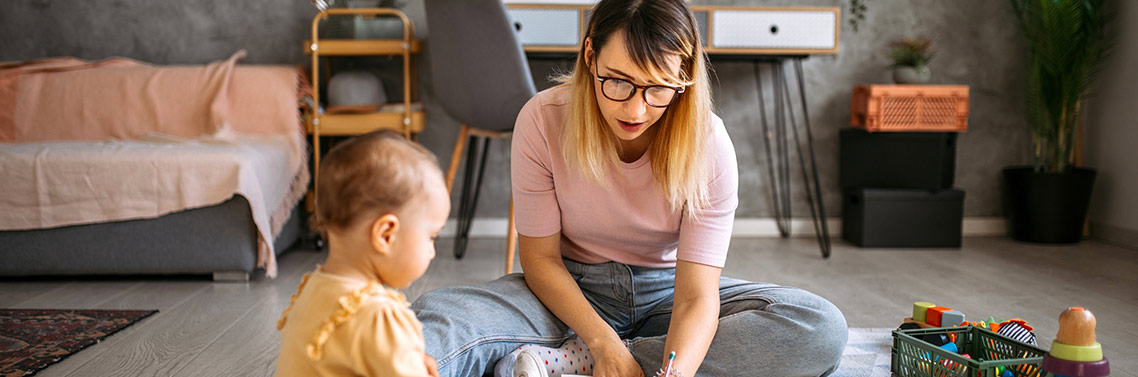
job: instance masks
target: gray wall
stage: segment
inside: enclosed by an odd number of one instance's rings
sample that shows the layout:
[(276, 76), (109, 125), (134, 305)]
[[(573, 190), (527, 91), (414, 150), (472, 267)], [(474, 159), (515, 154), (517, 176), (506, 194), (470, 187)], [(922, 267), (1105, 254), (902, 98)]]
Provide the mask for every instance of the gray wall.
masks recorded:
[(1134, 145), (1138, 140), (1138, 117), (1134, 116), (1138, 97), (1138, 48), (1138, 7), (1132, 2), (1123, 2), (1123, 7), (1117, 15), (1119, 38), (1114, 55), (1098, 84), (1098, 92), (1087, 116), (1085, 146), (1086, 164), (1099, 170), (1093, 195), (1091, 212), (1092, 232), (1095, 237), (1138, 248), (1138, 189), (1138, 148)]
[[(890, 83), (886, 43), (898, 37), (923, 35), (932, 38), (938, 54), (932, 62), (933, 83), (971, 85), (971, 115), (969, 129), (958, 141), (956, 183), (967, 192), (965, 216), (1001, 216), (998, 179), (1002, 166), (1028, 163), (1028, 129), (1022, 113), (1021, 72), (1025, 56), (1008, 2), (984, 0), (935, 1), (873, 0), (862, 28), (857, 34), (843, 21), (839, 55), (812, 57), (805, 62), (808, 96), (825, 201), (830, 217), (839, 215), (840, 197), (837, 185), (837, 135), (840, 128), (847, 127), (851, 86), (861, 83)], [(223, 58), (242, 47), (250, 52), (245, 63), (306, 64), (300, 41), (308, 37), (312, 16), (316, 13), (306, 0), (256, 0), (238, 1), (204, 0), (164, 1), (136, 0), (0, 0), (0, 60), (21, 60), (64, 55), (95, 59), (119, 55), (162, 64), (202, 63)], [(771, 217), (759, 132), (753, 68), (748, 62), (712, 61), (718, 81), (714, 84), (716, 107), (736, 144), (742, 178), (739, 217)], [(436, 153), (445, 164), (449, 160), (458, 125), (433, 103), (424, 59), (419, 59), (420, 93), (428, 109), (429, 126), (420, 141)], [(508, 145), (502, 141), (493, 146), (478, 216), (505, 218), (508, 193)], [(696, 0), (696, 5), (793, 5), (846, 6), (845, 0), (789, 1)], [(420, 37), (430, 40), (421, 0), (408, 0), (404, 10), (414, 22)], [(546, 77), (555, 66), (568, 67), (565, 61), (532, 61), (538, 88), (551, 86)], [(797, 217), (808, 214), (796, 172), (794, 192)], [(1138, 221), (1131, 217), (1128, 224), (1138, 227)]]

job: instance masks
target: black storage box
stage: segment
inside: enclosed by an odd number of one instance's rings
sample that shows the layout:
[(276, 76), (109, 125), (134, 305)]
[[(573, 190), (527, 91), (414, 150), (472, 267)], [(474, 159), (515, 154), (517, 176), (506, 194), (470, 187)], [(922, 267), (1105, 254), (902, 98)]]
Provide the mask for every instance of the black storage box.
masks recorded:
[(957, 132), (878, 132), (872, 133), (859, 129), (846, 128), (840, 131), (840, 152), (839, 183), (842, 188), (866, 187), (932, 189), (946, 189), (953, 187), (955, 171), (955, 152)]
[(852, 188), (844, 190), (842, 212), (842, 234), (844, 239), (863, 247), (924, 247), (961, 248), (964, 191), (954, 189), (933, 190), (905, 189)]

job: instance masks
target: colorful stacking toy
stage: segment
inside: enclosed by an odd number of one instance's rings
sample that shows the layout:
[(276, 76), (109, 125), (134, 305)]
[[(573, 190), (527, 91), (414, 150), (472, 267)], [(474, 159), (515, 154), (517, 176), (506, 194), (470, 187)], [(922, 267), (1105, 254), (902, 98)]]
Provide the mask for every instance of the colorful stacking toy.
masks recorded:
[(913, 312), (911, 317), (905, 319), (906, 322), (916, 323), (923, 328), (946, 327), (952, 327), (965, 323), (965, 316), (962, 312), (946, 307), (938, 306), (929, 302), (915, 302), (913, 306)]
[(1047, 376), (1066, 377), (1101, 377), (1109, 375), (1109, 361), (1103, 356), (1101, 344), (1096, 341), (1095, 332), (1096, 320), (1091, 312), (1081, 307), (1073, 307), (1064, 311), (1059, 318), (1059, 329), (1050, 351), (1044, 357), (1042, 367)]
[(928, 302), (915, 302), (913, 306), (912, 320), (919, 322), (926, 322), (926, 314), (928, 309), (935, 306), (935, 304)]

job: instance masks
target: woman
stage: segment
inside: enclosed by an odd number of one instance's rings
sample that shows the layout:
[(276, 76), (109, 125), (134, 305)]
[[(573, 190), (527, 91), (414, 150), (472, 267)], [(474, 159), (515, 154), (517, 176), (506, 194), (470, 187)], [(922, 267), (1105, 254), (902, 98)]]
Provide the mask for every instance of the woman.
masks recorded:
[(497, 360), (525, 343), (556, 347), (576, 334), (592, 353), (594, 376), (650, 376), (660, 370), (674, 350), (676, 375), (747, 376), (821, 376), (836, 369), (848, 332), (841, 312), (824, 298), (793, 288), (721, 278), (737, 204), (738, 174), (734, 149), (722, 121), (712, 113), (705, 57), (692, 13), (683, 0), (601, 0), (593, 11), (574, 71), (560, 85), (537, 94), (522, 110), (515, 127), (511, 166), (520, 258), (524, 271), (478, 286), (445, 288), (423, 295), (413, 306), (423, 324), (428, 352), (437, 359), (442, 376), (474, 376), (486, 373)]

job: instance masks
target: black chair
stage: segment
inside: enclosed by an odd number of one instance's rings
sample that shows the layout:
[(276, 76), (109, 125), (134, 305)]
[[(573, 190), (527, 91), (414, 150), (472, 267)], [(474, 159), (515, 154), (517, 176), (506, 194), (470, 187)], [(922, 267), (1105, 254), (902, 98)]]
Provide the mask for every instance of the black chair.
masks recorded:
[[(465, 253), (486, 162), (486, 153), (491, 139), (510, 139), (519, 110), (536, 92), (526, 58), (501, 0), (426, 0), (425, 5), (429, 36), (426, 41), (429, 57), (432, 86), (435, 97), (449, 115), (462, 123), (447, 174), (447, 187), (451, 189), (464, 148), (466, 152), (465, 177), (460, 198), (454, 252), (455, 258), (461, 258)], [(506, 272), (512, 271), (516, 238), (511, 197), (508, 226)]]

